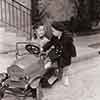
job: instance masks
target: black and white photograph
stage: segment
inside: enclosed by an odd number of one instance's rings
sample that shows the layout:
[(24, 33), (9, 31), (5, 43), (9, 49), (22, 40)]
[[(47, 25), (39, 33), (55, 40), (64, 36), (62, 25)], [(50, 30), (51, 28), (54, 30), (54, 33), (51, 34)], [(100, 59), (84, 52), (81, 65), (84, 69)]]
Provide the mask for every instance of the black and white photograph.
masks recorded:
[(100, 0), (0, 0), (0, 100), (100, 100)]

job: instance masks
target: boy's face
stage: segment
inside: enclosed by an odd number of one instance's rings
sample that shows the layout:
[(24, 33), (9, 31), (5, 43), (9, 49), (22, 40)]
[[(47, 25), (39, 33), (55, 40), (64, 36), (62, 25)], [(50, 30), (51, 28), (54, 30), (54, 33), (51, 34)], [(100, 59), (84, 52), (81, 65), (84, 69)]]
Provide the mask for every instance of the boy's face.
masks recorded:
[(53, 35), (57, 37), (58, 37), (62, 35), (62, 32), (57, 30), (53, 28), (52, 27)]

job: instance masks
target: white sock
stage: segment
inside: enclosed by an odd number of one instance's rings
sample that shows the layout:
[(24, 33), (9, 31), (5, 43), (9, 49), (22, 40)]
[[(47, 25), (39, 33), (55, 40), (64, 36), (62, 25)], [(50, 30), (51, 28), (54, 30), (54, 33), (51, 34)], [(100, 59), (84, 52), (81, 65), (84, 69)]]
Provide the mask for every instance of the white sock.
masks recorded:
[(66, 86), (70, 85), (69, 84), (69, 80), (68, 76), (64, 76), (62, 82), (63, 80), (63, 84)]

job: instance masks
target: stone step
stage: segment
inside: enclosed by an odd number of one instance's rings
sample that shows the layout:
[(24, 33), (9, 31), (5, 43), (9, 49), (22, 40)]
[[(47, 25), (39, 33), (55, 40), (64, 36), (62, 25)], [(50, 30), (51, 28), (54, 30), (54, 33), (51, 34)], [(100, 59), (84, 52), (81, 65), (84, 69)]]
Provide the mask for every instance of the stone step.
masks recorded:
[(24, 33), (22, 29), (22, 31), (16, 28), (8, 26), (6, 26), (5, 31), (7, 32), (16, 33), (16, 36), (21, 37), (26, 37), (27, 33), (25, 31)]
[(9, 67), (16, 59), (16, 42), (18, 41), (22, 41), (25, 40), (21, 37), (16, 36), (16, 33), (15, 32), (5, 31), (5, 27), (0, 27), (0, 72), (6, 72), (7, 70), (6, 71), (7, 67)]
[[(2, 22), (2, 21), (0, 21), (0, 28), (4, 28), (5, 27), (5, 23)], [(1, 19), (0, 19), (1, 20)]]
[(5, 32), (5, 28), (4, 27), (0, 27), (0, 34), (4, 32)]
[(0, 52), (8, 51), (13, 50), (17, 49), (16, 48), (16, 42), (19, 41), (23, 41), (26, 39), (22, 37), (18, 37), (17, 38), (16, 33), (9, 32), (5, 32), (5, 28), (1, 27), (3, 28), (0, 28)]

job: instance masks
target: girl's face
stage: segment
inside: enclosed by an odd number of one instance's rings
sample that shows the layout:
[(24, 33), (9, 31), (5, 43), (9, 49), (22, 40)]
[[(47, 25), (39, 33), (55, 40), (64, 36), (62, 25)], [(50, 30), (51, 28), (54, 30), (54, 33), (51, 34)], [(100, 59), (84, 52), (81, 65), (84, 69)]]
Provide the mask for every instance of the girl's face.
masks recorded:
[(38, 37), (43, 37), (45, 34), (44, 26), (39, 26), (37, 30), (36, 29)]

